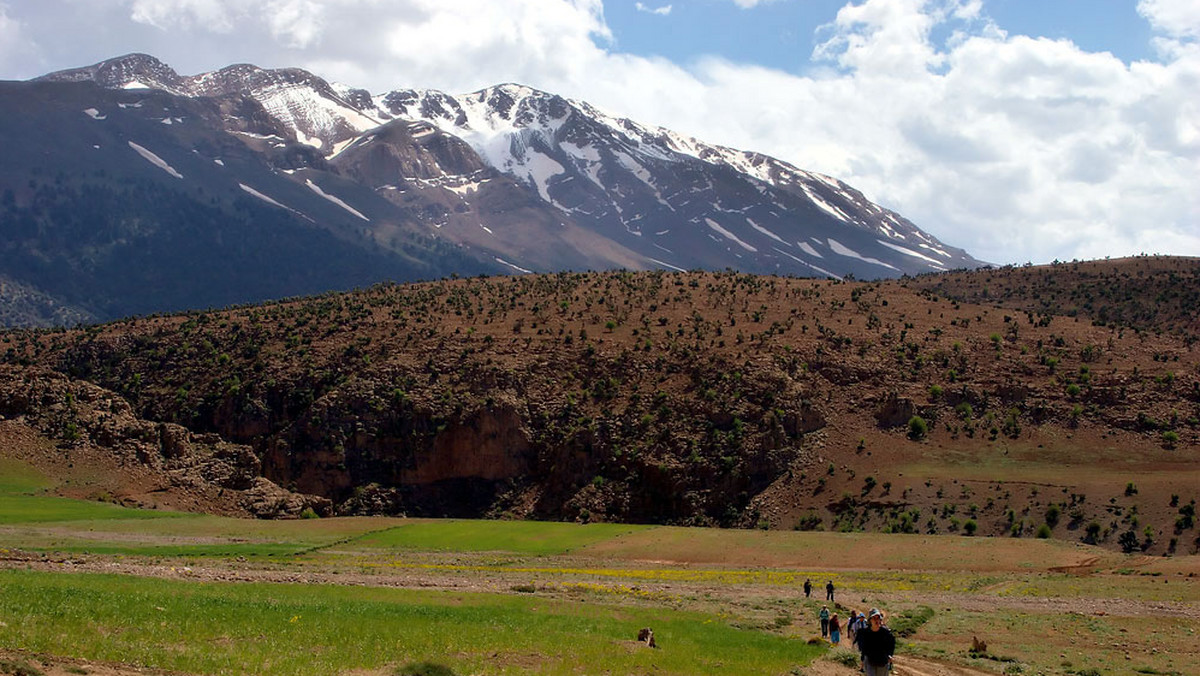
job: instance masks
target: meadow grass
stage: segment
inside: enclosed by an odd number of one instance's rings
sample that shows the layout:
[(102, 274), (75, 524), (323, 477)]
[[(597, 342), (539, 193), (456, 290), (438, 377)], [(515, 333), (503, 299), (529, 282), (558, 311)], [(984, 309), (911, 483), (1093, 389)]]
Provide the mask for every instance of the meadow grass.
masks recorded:
[(26, 463), (12, 459), (0, 458), (0, 495), (28, 495), (51, 487), (52, 482), (40, 472)]
[(557, 522), (453, 520), (415, 521), (387, 530), (366, 535), (354, 541), (352, 546), (376, 549), (407, 549), (427, 551), (458, 551), (469, 552), (494, 551), (539, 556), (565, 554), (585, 546), (653, 528), (648, 526), (613, 524), (581, 524)]
[[(372, 669), (423, 661), (445, 664), (457, 672), (489, 674), (516, 673), (575, 674), (600, 669), (617, 673), (710, 674), (785, 673), (818, 657), (825, 648), (767, 633), (734, 628), (714, 616), (699, 613), (550, 599), (533, 595), (497, 595), (334, 586), (203, 583), (109, 575), (48, 573), (9, 569), (0, 573), (0, 647), (198, 673), (332, 674), (354, 669)], [(660, 649), (653, 650), (633, 641), (642, 626), (653, 627)]]
[(24, 495), (10, 495), (0, 495), (0, 524), (15, 524), (78, 521), (95, 521), (113, 519), (135, 519), (194, 518), (194, 515), (181, 512), (133, 509), (107, 503), (48, 496)]
[(40, 523), (45, 522), (117, 519), (153, 519), (184, 515), (180, 513), (132, 509), (101, 502), (71, 499), (40, 494), (52, 487), (53, 483), (40, 472), (26, 463), (14, 459), (0, 458), (0, 524)]
[[(955, 656), (965, 663), (990, 671), (1010, 673), (1052, 673), (1067, 674), (1088, 673), (1091, 669), (1104, 674), (1141, 672), (1167, 674), (1194, 673), (1195, 650), (1189, 643), (1200, 627), (1200, 620), (1173, 618), (1169, 620), (1076, 613), (1034, 613), (1006, 608), (997, 608), (982, 612), (946, 608), (939, 611), (918, 631), (919, 645), (906, 642), (905, 650), (921, 655), (939, 657)], [(972, 655), (967, 651), (974, 636), (986, 639), (989, 648), (985, 655)]]

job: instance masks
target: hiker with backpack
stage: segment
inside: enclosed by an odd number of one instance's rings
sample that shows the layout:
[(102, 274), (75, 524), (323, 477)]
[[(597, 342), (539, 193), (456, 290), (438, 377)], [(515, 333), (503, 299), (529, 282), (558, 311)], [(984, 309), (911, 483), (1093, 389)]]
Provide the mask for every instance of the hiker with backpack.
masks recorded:
[(895, 637), (887, 627), (883, 626), (883, 615), (877, 608), (872, 608), (868, 614), (868, 626), (857, 634), (856, 639), (862, 658), (863, 671), (866, 676), (887, 676), (890, 669), (895, 648)]

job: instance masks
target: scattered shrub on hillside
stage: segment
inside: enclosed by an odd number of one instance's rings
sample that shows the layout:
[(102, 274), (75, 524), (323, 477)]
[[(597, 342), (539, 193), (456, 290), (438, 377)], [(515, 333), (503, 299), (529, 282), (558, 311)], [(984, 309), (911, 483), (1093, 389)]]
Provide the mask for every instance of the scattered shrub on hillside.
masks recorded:
[(402, 666), (395, 672), (395, 676), (456, 676), (455, 672), (448, 667), (430, 662), (422, 662), (420, 663), (412, 663)]
[(849, 668), (858, 669), (862, 667), (861, 658), (857, 652), (849, 651), (836, 651), (829, 655), (829, 660)]
[(1136, 486), (1133, 482), (1128, 482), (1123, 493), (1127, 496), (1131, 496), (1137, 494), (1138, 490)]
[(1193, 499), (1190, 503), (1179, 508), (1179, 515), (1176, 520), (1175, 525), (1175, 529), (1177, 533), (1192, 528), (1195, 524), (1195, 502)]
[(1040, 539), (1047, 539), (1052, 536), (1052, 532), (1051, 528), (1047, 523), (1043, 523), (1036, 532), (1036, 537)]
[(0, 673), (15, 676), (42, 676), (43, 672), (34, 667), (27, 662), (14, 660), (0, 660)]
[(888, 619), (888, 626), (897, 637), (906, 638), (913, 636), (923, 625), (934, 617), (934, 610), (927, 606), (920, 606), (910, 609)]
[(1128, 530), (1120, 535), (1118, 539), (1118, 543), (1124, 553), (1131, 553), (1139, 547), (1139, 542), (1136, 533), (1132, 530)]
[(965, 535), (970, 536), (974, 536), (978, 528), (977, 522), (973, 519), (968, 519), (965, 523), (963, 527)]
[(1062, 511), (1060, 506), (1056, 504), (1051, 504), (1046, 511), (1046, 522), (1051, 528), (1057, 525), (1061, 516)]
[(913, 415), (908, 422), (908, 435), (910, 439), (919, 440), (924, 439), (928, 432), (928, 424), (922, 417)]

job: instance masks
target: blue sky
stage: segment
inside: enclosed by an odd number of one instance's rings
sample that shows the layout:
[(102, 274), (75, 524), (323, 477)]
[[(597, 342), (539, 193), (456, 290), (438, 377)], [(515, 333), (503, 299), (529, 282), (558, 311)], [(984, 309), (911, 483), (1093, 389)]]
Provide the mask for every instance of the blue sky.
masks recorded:
[(186, 75), (237, 63), (304, 68), (328, 79), (379, 92), (416, 87), (463, 93), (502, 82), (517, 82), (592, 103), (614, 113), (736, 148), (756, 151), (844, 180), (944, 241), (994, 263), (1024, 263), (1152, 253), (1200, 255), (1200, 0), (672, 0), (338, 0), (0, 0), (0, 79), (23, 79), (132, 52), (150, 52)]
[[(731, 2), (720, 0), (631, 1), (605, 2), (604, 13), (613, 35), (613, 47), (620, 51), (661, 56), (682, 64), (715, 53), (736, 61), (759, 64), (801, 75), (814, 68), (811, 58), (818, 28), (833, 21), (846, 0), (821, 0), (779, 1), (761, 4), (748, 11)], [(1087, 51), (1108, 51), (1127, 62), (1154, 58), (1150, 42), (1153, 35), (1148, 21), (1138, 13), (1135, 0), (991, 0), (985, 4), (985, 12), (1010, 33), (1070, 40)], [(653, 14), (648, 10), (670, 8), (667, 14)]]

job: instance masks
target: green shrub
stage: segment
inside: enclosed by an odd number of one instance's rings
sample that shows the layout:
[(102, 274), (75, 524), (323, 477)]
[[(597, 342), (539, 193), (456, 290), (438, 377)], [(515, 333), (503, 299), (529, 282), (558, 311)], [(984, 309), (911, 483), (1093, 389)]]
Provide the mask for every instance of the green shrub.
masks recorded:
[(896, 636), (903, 638), (911, 637), (926, 623), (935, 616), (934, 610), (927, 606), (920, 606), (916, 608), (911, 609), (889, 619), (889, 627)]
[(919, 416), (913, 415), (908, 422), (908, 435), (910, 439), (919, 440), (924, 439), (928, 432), (928, 424), (924, 419)]
[(454, 671), (446, 666), (429, 662), (421, 662), (419, 663), (412, 663), (402, 666), (395, 672), (395, 676), (456, 676)]
[(862, 665), (860, 655), (856, 652), (840, 651), (836, 651), (828, 658), (832, 661), (847, 667), (854, 669), (860, 669)]
[(1043, 523), (1036, 532), (1036, 537), (1040, 539), (1049, 539), (1052, 535), (1051, 527), (1047, 524)]
[(1057, 505), (1050, 505), (1046, 513), (1046, 522), (1051, 528), (1058, 524), (1061, 514), (1061, 508)]
[(0, 660), (0, 673), (15, 676), (42, 676), (43, 672), (24, 661), (8, 660)]

